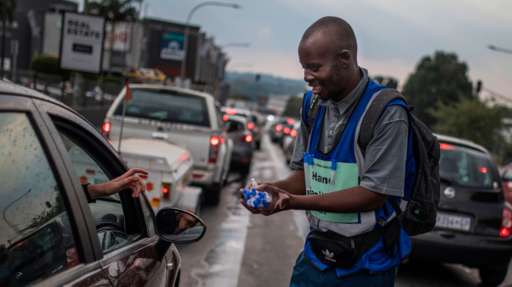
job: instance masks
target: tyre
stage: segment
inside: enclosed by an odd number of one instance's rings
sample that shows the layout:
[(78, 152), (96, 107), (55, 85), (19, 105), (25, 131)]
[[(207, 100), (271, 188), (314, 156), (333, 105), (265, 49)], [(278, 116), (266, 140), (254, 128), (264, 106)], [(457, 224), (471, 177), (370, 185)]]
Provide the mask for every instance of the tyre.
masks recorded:
[(216, 206), (219, 204), (221, 195), (222, 185), (219, 183), (214, 183), (205, 189), (204, 193), (205, 195), (205, 204), (208, 205), (212, 206)]
[(506, 264), (502, 266), (490, 266), (480, 267), (479, 270), (481, 281), (483, 286), (497, 286), (503, 282), (507, 273), (507, 270), (508, 264)]

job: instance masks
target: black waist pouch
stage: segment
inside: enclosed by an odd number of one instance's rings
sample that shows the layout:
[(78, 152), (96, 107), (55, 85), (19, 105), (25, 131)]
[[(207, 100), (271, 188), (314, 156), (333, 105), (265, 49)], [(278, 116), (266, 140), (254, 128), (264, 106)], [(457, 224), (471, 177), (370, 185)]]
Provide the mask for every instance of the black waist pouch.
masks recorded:
[(380, 238), (384, 237), (384, 243), (386, 251), (394, 250), (399, 238), (400, 226), (397, 220), (393, 220), (383, 228), (377, 228), (369, 232), (359, 235), (351, 237), (347, 237), (331, 231), (324, 231), (314, 230), (310, 232), (307, 238), (315, 255), (320, 261), (329, 266), (346, 269), (352, 267), (360, 258), (365, 252), (376, 244)]

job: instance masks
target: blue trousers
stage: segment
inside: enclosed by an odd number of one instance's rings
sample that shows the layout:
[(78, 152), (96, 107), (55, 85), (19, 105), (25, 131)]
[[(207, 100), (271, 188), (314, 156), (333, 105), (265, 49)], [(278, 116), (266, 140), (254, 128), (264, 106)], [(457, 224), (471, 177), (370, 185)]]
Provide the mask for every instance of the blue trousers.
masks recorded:
[(298, 258), (294, 267), (290, 284), (290, 287), (354, 287), (393, 287), (395, 279), (395, 268), (384, 272), (372, 273), (367, 271), (363, 271), (350, 275), (342, 277), (337, 276), (334, 268), (329, 268), (323, 271), (321, 271), (311, 264), (305, 257), (303, 253), (301, 253)]

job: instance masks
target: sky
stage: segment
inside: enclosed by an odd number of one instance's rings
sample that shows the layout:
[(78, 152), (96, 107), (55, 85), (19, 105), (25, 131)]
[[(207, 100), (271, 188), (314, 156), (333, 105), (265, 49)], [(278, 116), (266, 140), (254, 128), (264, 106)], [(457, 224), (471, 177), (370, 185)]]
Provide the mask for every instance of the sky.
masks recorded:
[[(241, 4), (241, 9), (207, 6), (201, 8), (192, 15), (191, 23), (201, 26), (203, 31), (214, 37), (219, 45), (229, 45), (225, 49), (231, 59), (228, 65), (228, 70), (260, 72), (302, 80), (302, 69), (298, 63), (297, 45), (305, 29), (321, 16), (338, 16), (348, 21), (355, 31), (359, 47), (358, 63), (369, 70), (370, 75), (386, 75), (397, 77), (402, 85), (409, 74), (413, 72), (417, 63), (423, 56), (431, 55), (437, 50), (456, 53), (460, 59), (468, 64), (470, 80), (475, 81), (480, 78), (487, 89), (512, 97), (512, 54), (499, 53), (486, 48), (490, 44), (501, 47), (512, 49), (512, 18), (509, 13), (512, 9), (512, 1), (506, 0), (483, 1), (479, 0), (396, 0), (392, 1), (366, 0), (309, 0), (234, 0), (226, 2)], [(180, 22), (185, 22), (189, 11), (196, 5), (205, 1), (197, 0), (144, 0), (143, 13), (148, 16)], [(229, 43), (250, 43), (249, 47), (233, 47)]]

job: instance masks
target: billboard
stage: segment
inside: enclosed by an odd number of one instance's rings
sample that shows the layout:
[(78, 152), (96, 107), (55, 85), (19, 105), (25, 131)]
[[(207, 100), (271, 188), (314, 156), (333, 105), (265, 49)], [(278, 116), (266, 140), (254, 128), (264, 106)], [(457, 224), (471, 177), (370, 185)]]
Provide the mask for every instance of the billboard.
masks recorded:
[(91, 16), (74, 13), (65, 13), (63, 19), (60, 58), (60, 65), (62, 69), (72, 70), (93, 73), (99, 73), (101, 70), (101, 63), (103, 50), (104, 30), (105, 21), (103, 17)]
[(112, 24), (107, 22), (106, 31), (106, 36), (104, 44), (106, 50), (110, 50), (110, 45), (113, 40), (113, 51), (122, 52), (126, 52), (130, 50), (132, 27), (131, 23), (127, 22), (119, 22), (115, 24), (114, 39), (112, 39)]
[(184, 49), (184, 34), (176, 32), (169, 32), (161, 34), (160, 51), (160, 58), (166, 60), (170, 60), (183, 61), (185, 52)]

